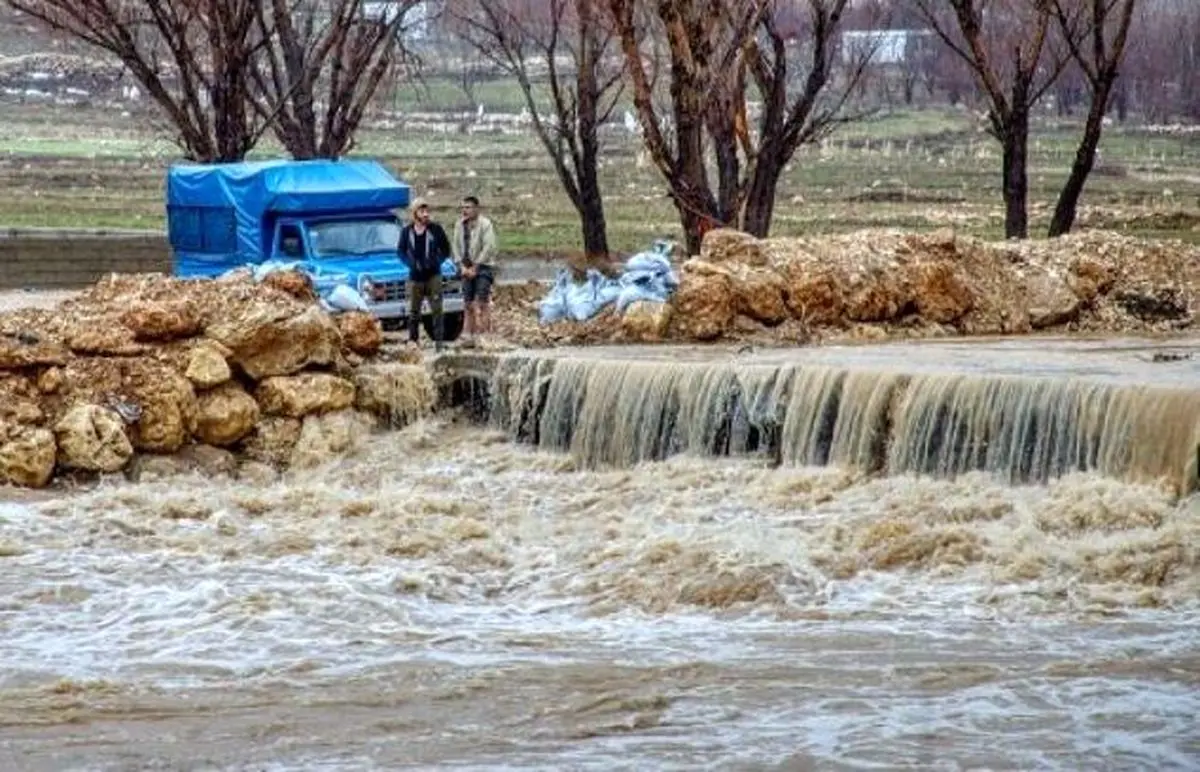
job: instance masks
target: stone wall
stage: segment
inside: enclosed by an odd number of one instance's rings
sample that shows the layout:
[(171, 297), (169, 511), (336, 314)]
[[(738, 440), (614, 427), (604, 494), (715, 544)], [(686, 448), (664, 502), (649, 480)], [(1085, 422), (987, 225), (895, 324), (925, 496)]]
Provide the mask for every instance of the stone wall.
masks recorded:
[(29, 288), (46, 289), (70, 289), (85, 286), (110, 273), (170, 272), (169, 253), (164, 233), (156, 231), (81, 230), (29, 229), (0, 229), (0, 290)]

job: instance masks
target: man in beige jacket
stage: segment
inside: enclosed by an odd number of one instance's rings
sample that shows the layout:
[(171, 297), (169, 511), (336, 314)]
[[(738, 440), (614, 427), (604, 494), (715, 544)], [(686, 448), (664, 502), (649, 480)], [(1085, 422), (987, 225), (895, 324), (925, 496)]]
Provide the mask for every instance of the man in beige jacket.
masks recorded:
[(491, 333), (490, 301), (497, 270), (498, 246), (494, 227), (490, 219), (480, 214), (479, 200), (474, 196), (468, 196), (463, 199), (460, 219), (456, 223), (451, 243), (453, 257), (461, 270), (463, 278), (463, 294), (466, 307), (465, 332), (469, 339), (477, 335), (487, 335)]

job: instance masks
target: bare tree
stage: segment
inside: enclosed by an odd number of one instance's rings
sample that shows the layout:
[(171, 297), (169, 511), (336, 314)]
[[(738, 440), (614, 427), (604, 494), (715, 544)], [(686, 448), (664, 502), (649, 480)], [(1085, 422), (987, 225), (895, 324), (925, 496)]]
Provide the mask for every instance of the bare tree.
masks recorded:
[(258, 33), (266, 44), (252, 71), (254, 108), (264, 120), (270, 120), (277, 137), (295, 159), (338, 158), (352, 149), (356, 131), (381, 83), (407, 55), (403, 42), (406, 19), (420, 0), (406, 0), (381, 6), (386, 11), (370, 13), (371, 4), (358, 0), (263, 0), (255, 4)]
[(1079, 199), (1093, 167), (1103, 128), (1103, 121), (1109, 109), (1123, 59), (1137, 0), (1092, 0), (1088, 3), (1065, 3), (1061, 0), (1052, 0), (1054, 13), (1072, 58), (1085, 79), (1091, 97), (1083, 134), (1069, 175), (1059, 196), (1049, 228), (1049, 237), (1060, 236), (1070, 231), (1074, 224)]
[(188, 159), (203, 162), (240, 160), (255, 144), (269, 123), (251, 109), (248, 91), (249, 73), (263, 40), (255, 31), (257, 0), (142, 0), (136, 3), (111, 0), (6, 0), (12, 8), (35, 19), (58, 32), (104, 50), (116, 56), (157, 105), (172, 127), (175, 140)]
[[(607, 0), (620, 38), (647, 151), (668, 184), (679, 213), (689, 251), (696, 253), (704, 232), (715, 225), (740, 227), (760, 237), (769, 233), (780, 175), (801, 145), (821, 139), (847, 118), (844, 107), (865, 73), (872, 50), (858, 51), (850, 65), (842, 68), (841, 34), (849, 0), (656, 0)], [(653, 98), (652, 58), (646, 55), (642, 41), (665, 39), (671, 75), (669, 108), (661, 109)], [(750, 85), (763, 104), (760, 115), (751, 126), (746, 98)], [(709, 184), (707, 149), (713, 152), (717, 176), (717, 191)]]
[(614, 34), (606, 16), (595, 0), (464, 0), (452, 10), (464, 40), (519, 83), (535, 132), (550, 156), (561, 183), (581, 219), (584, 248), (589, 261), (608, 257), (608, 247), (605, 214), (599, 180), (600, 128), (607, 121), (622, 91), (622, 71), (620, 59), (614, 59)]
[(912, 0), (916, 10), (949, 48), (969, 66), (988, 103), (988, 116), (991, 132), (1001, 144), (1006, 238), (1024, 238), (1028, 236), (1028, 140), (1032, 109), (1057, 78), (1069, 58), (1067, 52), (1053, 50), (1052, 36), (1054, 13), (1050, 0)]

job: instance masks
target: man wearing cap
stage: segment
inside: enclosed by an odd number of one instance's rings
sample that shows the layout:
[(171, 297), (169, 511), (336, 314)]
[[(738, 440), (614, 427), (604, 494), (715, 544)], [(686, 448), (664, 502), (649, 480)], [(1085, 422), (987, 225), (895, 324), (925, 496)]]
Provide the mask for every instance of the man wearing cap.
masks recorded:
[(425, 199), (417, 197), (410, 206), (412, 221), (401, 230), (398, 247), (400, 259), (408, 266), (410, 275), (407, 284), (407, 294), (409, 301), (408, 332), (410, 344), (417, 345), (419, 341), (420, 320), (423, 301), (428, 300), (433, 321), (434, 337), (436, 350), (442, 350), (444, 335), (441, 264), (451, 253), (450, 243), (442, 226), (432, 220), (428, 205)]

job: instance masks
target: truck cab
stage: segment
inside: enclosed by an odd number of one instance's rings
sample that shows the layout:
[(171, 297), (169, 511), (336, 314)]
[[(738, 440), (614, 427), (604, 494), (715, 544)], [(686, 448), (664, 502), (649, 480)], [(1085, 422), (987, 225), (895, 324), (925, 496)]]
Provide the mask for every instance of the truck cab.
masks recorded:
[[(344, 161), (275, 161), (173, 166), (168, 173), (167, 196), (168, 231), (174, 274), (194, 278), (214, 277), (240, 267), (256, 268), (268, 262), (286, 264), (309, 275), (319, 296), (326, 297), (341, 284), (357, 291), (370, 311), (389, 329), (405, 324), (410, 314), (406, 286), (410, 271), (396, 251), (402, 224), (395, 211), (409, 205), (409, 189), (376, 162)], [(463, 296), (456, 268), (449, 258), (442, 265), (445, 340), (455, 340), (461, 333), (463, 322)], [(432, 321), (425, 308), (421, 320), (432, 335)]]

